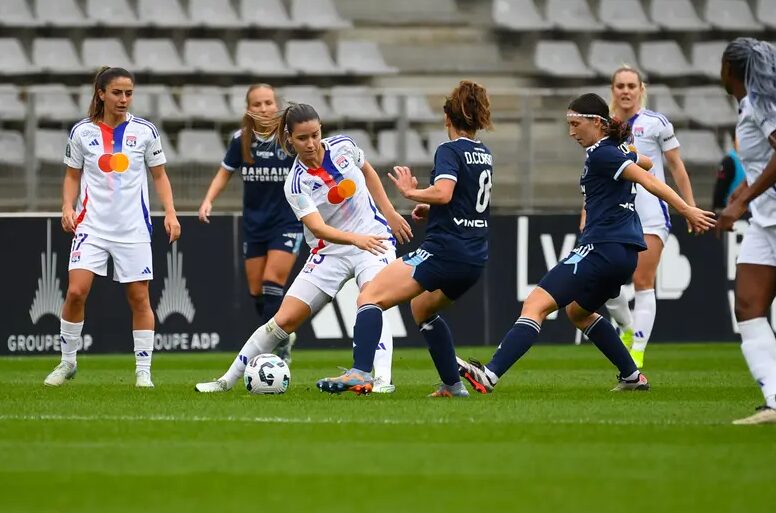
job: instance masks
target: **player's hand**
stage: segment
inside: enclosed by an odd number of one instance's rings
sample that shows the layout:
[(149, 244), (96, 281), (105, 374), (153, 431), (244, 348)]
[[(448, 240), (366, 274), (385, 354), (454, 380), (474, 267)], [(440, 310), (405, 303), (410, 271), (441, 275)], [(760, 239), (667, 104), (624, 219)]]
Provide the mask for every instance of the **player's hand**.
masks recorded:
[(727, 206), (722, 211), (716, 224), (716, 229), (718, 233), (725, 231), (731, 231), (735, 222), (741, 217), (742, 217), (747, 210), (747, 205), (737, 199), (729, 202)]
[(386, 215), (387, 222), (394, 236), (399, 243), (403, 244), (408, 242), (412, 239), (413, 235), (410, 225), (399, 213), (394, 210), (394, 211)]
[(427, 219), (430, 209), (430, 204), (417, 204), (414, 208), (411, 214), (411, 218), (416, 222), (419, 222)]
[(705, 211), (696, 207), (688, 206), (687, 210), (683, 215), (687, 221), (688, 224), (696, 234), (703, 233), (715, 227), (716, 223), (714, 213), (709, 211)]
[(212, 204), (209, 200), (204, 200), (201, 205), (198, 212), (198, 217), (201, 222), (208, 223), (210, 222), (208, 217), (210, 216), (212, 209)]
[(64, 231), (68, 233), (74, 233), (76, 228), (76, 215), (74, 210), (71, 206), (63, 207), (62, 212), (61, 224)]
[(383, 242), (388, 239), (388, 235), (369, 235), (355, 234), (354, 236), (353, 245), (361, 249), (369, 252), (375, 255), (379, 255), (385, 253), (387, 249)]
[(165, 215), (164, 221), (164, 225), (166, 232), (169, 236), (169, 243), (172, 243), (179, 239), (181, 234), (181, 226), (179, 222), (175, 213), (170, 213)]
[(404, 197), (407, 197), (409, 192), (416, 189), (418, 183), (417, 179), (413, 176), (410, 168), (406, 166), (396, 166), (393, 168), (394, 174), (388, 173), (388, 175)]

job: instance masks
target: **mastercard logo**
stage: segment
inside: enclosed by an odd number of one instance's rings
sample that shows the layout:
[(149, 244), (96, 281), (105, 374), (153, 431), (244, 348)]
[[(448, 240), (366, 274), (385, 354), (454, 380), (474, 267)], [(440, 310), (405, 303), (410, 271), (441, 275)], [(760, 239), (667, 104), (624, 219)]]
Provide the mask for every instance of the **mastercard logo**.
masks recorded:
[(338, 184), (329, 189), (328, 196), (328, 201), (332, 204), (339, 204), (353, 196), (356, 190), (356, 185), (354, 181), (350, 179), (344, 179)]
[(100, 170), (106, 173), (114, 172), (123, 173), (129, 168), (129, 158), (123, 153), (118, 153), (112, 154), (106, 153), (99, 157), (98, 162), (98, 166)]

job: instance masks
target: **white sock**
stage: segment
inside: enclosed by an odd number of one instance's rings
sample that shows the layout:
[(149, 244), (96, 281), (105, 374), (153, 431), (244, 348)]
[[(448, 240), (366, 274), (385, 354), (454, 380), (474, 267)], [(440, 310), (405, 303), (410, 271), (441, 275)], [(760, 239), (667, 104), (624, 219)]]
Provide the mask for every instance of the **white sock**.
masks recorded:
[(766, 318), (761, 317), (737, 323), (742, 339), (742, 351), (753, 378), (760, 386), (768, 406), (776, 409), (776, 338)]
[(373, 366), (374, 366), (374, 375), (375, 379), (381, 379), (387, 383), (391, 383), (392, 377), (392, 367), (393, 341), (391, 329), (388, 321), (385, 317), (385, 311), (383, 314), (383, 322), (381, 335), (375, 355)]
[(256, 329), (246, 342), (226, 373), (220, 378), (226, 381), (231, 388), (235, 383), (242, 378), (246, 367), (249, 360), (258, 355), (272, 352), (279, 343), (287, 339), (289, 335), (277, 325), (273, 317), (268, 322)]
[(656, 314), (656, 300), (654, 288), (635, 292), (633, 319), (634, 340), (632, 348), (635, 351), (644, 351), (650, 338), (654, 323)]
[(136, 364), (136, 372), (141, 370), (150, 372), (154, 343), (154, 330), (133, 330), (134, 349)]
[(76, 364), (76, 357), (78, 349), (82, 347), (82, 340), (81, 335), (83, 327), (83, 321), (75, 323), (60, 319), (60, 340), (61, 360), (70, 363)]
[(620, 294), (616, 297), (607, 301), (605, 305), (610, 315), (615, 321), (622, 331), (624, 331), (632, 327), (633, 319), (624, 290), (621, 288)]
[(495, 385), (499, 380), (499, 377), (492, 371), (486, 366), (484, 366), (484, 371), (486, 375), (489, 379), (491, 383), (491, 384)]

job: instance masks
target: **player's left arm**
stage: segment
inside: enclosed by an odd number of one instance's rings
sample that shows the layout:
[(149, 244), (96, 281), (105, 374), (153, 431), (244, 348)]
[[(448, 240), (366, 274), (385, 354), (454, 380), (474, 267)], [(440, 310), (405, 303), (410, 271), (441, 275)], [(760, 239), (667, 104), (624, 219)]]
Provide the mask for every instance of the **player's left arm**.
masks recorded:
[(691, 182), (688, 173), (681, 157), (679, 146), (664, 152), (672, 177), (681, 195), (685, 202), (692, 206), (696, 205), (694, 198)]
[(389, 173), (389, 177), (394, 183), (404, 197), (412, 201), (433, 205), (443, 205), (450, 202), (457, 182), (452, 179), (441, 177), (434, 182), (434, 184), (424, 189), (417, 189), (417, 179), (413, 176), (410, 168), (405, 166), (395, 166), (393, 170), (394, 174)]
[(399, 243), (407, 243), (414, 236), (408, 222), (398, 213), (390, 201), (386, 193), (379, 176), (376, 171), (369, 162), (365, 160), (361, 170), (364, 175), (367, 188), (370, 194), (375, 201), (378, 208), (385, 217), (393, 234)]
[(169, 236), (169, 242), (171, 243), (179, 239), (181, 232), (181, 227), (179, 223), (174, 205), (172, 188), (166, 172), (164, 164), (155, 166), (149, 168), (153, 178), (154, 186), (159, 197), (165, 213), (164, 223), (165, 229)]

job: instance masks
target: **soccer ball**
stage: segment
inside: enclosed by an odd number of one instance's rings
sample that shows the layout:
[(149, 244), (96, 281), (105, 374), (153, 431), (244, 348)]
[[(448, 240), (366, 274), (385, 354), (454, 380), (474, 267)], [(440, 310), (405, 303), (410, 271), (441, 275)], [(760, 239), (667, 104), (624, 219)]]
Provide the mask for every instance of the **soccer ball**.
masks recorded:
[(273, 354), (261, 354), (252, 358), (247, 365), (244, 374), (244, 381), (246, 389), (253, 394), (280, 394), (285, 393), (288, 388), (290, 380), (290, 370), (286, 363), (279, 357)]

